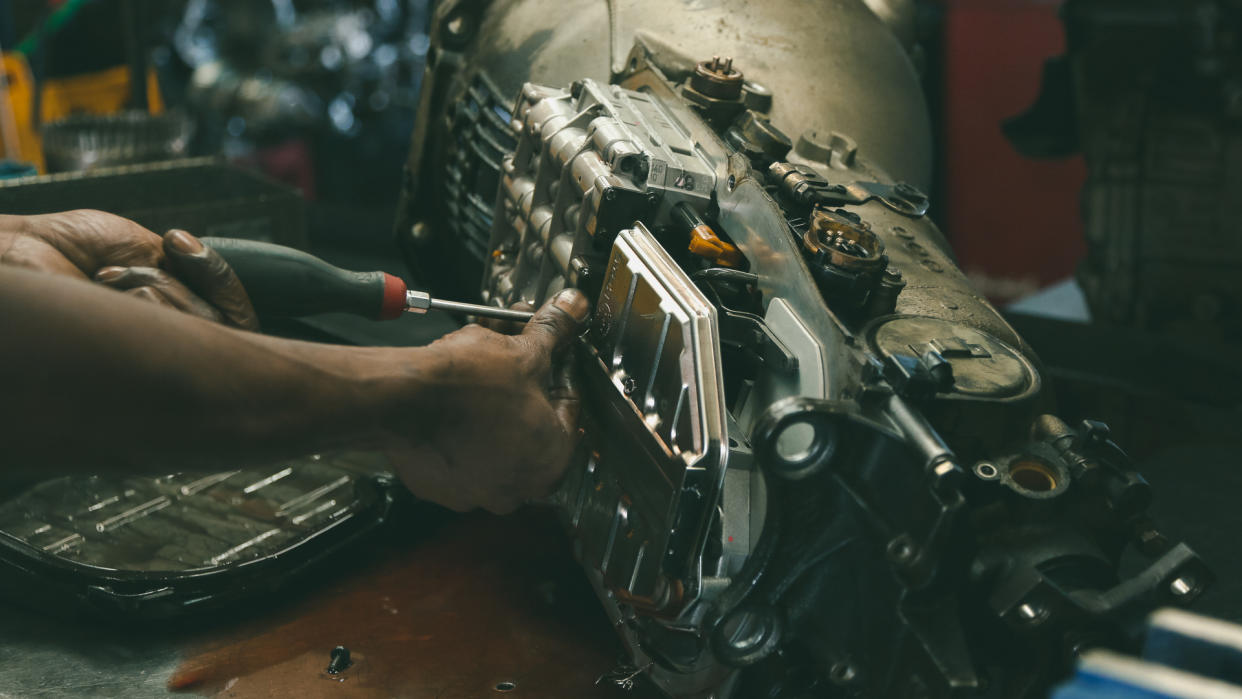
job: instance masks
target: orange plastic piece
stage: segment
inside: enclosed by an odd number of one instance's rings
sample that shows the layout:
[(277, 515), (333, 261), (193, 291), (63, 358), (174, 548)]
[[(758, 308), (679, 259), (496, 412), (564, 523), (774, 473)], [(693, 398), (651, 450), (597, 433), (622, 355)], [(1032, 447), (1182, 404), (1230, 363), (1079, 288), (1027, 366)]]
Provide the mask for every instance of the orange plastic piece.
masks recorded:
[[(25, 57), (18, 53), (4, 53), (0, 58), (0, 68), (3, 72), (4, 83), (0, 88), (0, 140), (5, 158), (35, 163), (42, 173), (44, 168), (40, 134), (32, 115), (35, 85)], [(128, 67), (119, 66), (98, 72), (48, 80), (42, 86), (39, 123), (51, 122), (76, 113), (109, 114), (123, 110), (131, 92)], [(147, 76), (147, 96), (150, 113), (157, 114), (165, 110), (155, 72), (149, 69)]]
[(0, 91), (0, 141), (3, 145), (4, 158), (35, 163), (41, 172), (43, 168), (41, 146), (38, 134), (32, 125), (33, 81), (28, 65), (23, 55), (14, 53), (4, 53), (0, 60), (0, 67), (4, 74), (4, 84)]
[(692, 229), (689, 247), (691, 253), (712, 260), (715, 264), (728, 267), (737, 267), (741, 265), (744, 258), (740, 250), (732, 244), (722, 239), (707, 225), (699, 225)]

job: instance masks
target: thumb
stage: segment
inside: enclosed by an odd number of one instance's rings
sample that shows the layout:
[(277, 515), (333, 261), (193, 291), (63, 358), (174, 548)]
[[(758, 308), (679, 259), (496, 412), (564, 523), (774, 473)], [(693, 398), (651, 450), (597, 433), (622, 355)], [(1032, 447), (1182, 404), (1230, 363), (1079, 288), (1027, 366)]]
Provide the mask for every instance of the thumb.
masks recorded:
[(170, 271), (188, 287), (219, 310), (226, 320), (237, 327), (248, 330), (258, 330), (258, 319), (244, 287), (224, 258), (190, 234), (181, 230), (170, 230), (165, 234), (163, 246)]
[(550, 355), (556, 347), (568, 339), (578, 334), (590, 313), (590, 304), (585, 295), (575, 289), (563, 289), (552, 300), (544, 304), (526, 324), (521, 334), (533, 349)]

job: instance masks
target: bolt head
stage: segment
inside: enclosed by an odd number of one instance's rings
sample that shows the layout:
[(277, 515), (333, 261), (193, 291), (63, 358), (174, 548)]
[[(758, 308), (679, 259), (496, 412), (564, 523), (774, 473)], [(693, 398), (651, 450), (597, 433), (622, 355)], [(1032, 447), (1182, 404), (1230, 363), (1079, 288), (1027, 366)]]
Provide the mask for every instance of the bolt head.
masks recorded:
[(1198, 583), (1192, 575), (1183, 574), (1172, 581), (1169, 586), (1170, 591), (1176, 598), (1183, 599), (1191, 597), (1198, 591)]

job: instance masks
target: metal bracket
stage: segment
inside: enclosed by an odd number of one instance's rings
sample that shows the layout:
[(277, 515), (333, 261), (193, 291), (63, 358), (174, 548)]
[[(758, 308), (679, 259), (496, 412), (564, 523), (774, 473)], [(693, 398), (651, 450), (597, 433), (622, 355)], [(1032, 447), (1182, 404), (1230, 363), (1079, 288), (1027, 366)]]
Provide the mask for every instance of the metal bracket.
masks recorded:
[(763, 318), (755, 314), (731, 309), (724, 304), (718, 289), (713, 285), (713, 281), (751, 283), (757, 282), (757, 276), (751, 273), (728, 269), (714, 268), (693, 274), (691, 278), (717, 308), (722, 345), (737, 346), (773, 370), (783, 372), (797, 371), (798, 360), (788, 346), (769, 329)]
[(831, 183), (822, 175), (808, 167), (785, 162), (776, 162), (769, 169), (770, 175), (777, 180), (783, 190), (797, 201), (804, 204), (825, 206), (858, 205), (874, 199), (900, 214), (915, 218), (922, 217), (927, 213), (930, 203), (928, 196), (917, 188), (907, 183), (854, 182), (849, 184)]

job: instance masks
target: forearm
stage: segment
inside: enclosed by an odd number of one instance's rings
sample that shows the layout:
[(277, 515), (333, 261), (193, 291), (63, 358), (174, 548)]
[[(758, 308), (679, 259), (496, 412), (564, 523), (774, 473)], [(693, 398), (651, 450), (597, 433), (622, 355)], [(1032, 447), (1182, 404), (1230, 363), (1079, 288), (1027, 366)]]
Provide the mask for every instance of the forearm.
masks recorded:
[(0, 467), (6, 470), (120, 467), (169, 470), (275, 458), (322, 448), (373, 445), (389, 437), (381, 426), (391, 411), (423, 406), (418, 387), (422, 350), (341, 347), (289, 341), (238, 331), (143, 303), (87, 283), (0, 267), (0, 449)]

